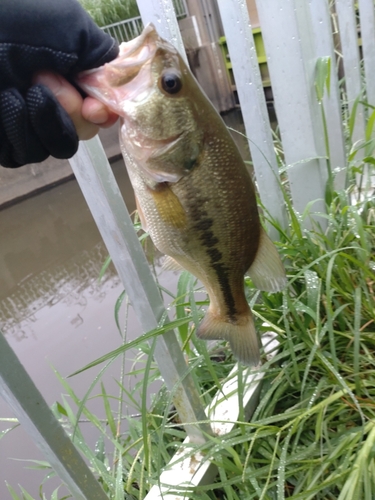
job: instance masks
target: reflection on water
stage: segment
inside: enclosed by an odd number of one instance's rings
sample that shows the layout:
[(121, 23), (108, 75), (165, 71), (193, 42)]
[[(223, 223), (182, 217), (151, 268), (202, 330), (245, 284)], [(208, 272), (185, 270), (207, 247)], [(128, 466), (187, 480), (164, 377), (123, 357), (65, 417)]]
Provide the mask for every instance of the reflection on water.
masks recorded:
[[(0, 329), (8, 336), (12, 336), (17, 342), (35, 334), (33, 328), (37, 320), (38, 312), (44, 308), (51, 308), (60, 301), (67, 307), (74, 305), (79, 306), (82, 311), (87, 307), (89, 300), (99, 303), (106, 299), (106, 289), (119, 286), (120, 281), (114, 269), (110, 266), (99, 284), (98, 277), (108, 253), (103, 243), (99, 242), (91, 250), (83, 250), (65, 262), (54, 267), (44, 270), (37, 274), (32, 274), (23, 279), (15, 289), (6, 297), (0, 300)], [(75, 317), (70, 320), (71, 324), (76, 328), (84, 323), (83, 313), (77, 313)]]

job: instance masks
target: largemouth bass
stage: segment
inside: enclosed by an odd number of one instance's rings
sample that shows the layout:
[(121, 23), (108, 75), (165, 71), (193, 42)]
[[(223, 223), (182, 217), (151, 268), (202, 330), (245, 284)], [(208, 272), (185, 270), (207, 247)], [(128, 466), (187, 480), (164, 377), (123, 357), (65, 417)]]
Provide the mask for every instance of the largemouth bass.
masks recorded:
[(102, 101), (120, 116), (120, 140), (121, 148), (135, 194), (140, 217), (144, 229), (148, 231), (156, 247), (168, 256), (170, 266), (178, 265), (188, 270), (202, 282), (208, 292), (210, 304), (196, 334), (203, 339), (224, 339), (228, 341), (236, 358), (245, 364), (256, 365), (260, 362), (259, 342), (251, 312), (244, 293), (244, 276), (248, 271), (257, 289), (273, 292), (280, 291), (286, 284), (285, 272), (277, 251), (260, 224), (254, 187), (250, 175), (232, 138), (221, 118), (203, 92), (175, 48), (159, 36), (152, 25), (148, 25), (140, 36), (129, 42), (120, 45), (120, 53), (117, 59), (99, 68), (82, 73), (77, 83), (90, 95)]

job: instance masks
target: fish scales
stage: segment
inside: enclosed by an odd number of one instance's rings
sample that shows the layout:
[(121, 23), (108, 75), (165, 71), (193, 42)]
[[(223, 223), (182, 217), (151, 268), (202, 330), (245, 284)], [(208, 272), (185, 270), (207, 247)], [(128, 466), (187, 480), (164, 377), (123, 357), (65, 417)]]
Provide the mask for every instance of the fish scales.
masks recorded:
[(148, 25), (140, 36), (130, 42), (121, 44), (119, 57), (113, 62), (81, 74), (77, 82), (89, 94), (99, 99), (121, 116), (120, 142), (123, 155), (135, 193), (141, 221), (157, 248), (168, 256), (170, 260), (194, 274), (204, 284), (211, 302), (197, 333), (203, 339), (227, 339), (235, 356), (245, 364), (256, 365), (260, 362), (259, 341), (244, 290), (244, 276), (248, 271), (256, 287), (268, 291), (280, 291), (286, 284), (285, 272), (277, 251), (260, 224), (254, 186), (246, 166), (226, 126), (199, 86), (174, 47), (159, 37), (153, 25)]

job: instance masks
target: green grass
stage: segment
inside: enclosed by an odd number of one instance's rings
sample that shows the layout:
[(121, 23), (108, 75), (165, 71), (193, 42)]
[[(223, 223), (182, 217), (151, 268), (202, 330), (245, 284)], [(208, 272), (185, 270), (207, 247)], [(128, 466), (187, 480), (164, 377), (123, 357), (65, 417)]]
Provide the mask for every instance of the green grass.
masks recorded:
[(100, 26), (104, 26), (131, 18), (139, 16), (139, 11), (135, 0), (79, 0), (84, 9), (88, 12), (95, 22)]
[[(325, 231), (320, 230), (317, 216), (311, 220), (312, 229), (307, 230), (302, 217), (291, 211), (289, 229), (280, 231), (279, 251), (287, 265), (288, 287), (284, 293), (268, 294), (255, 291), (250, 280), (245, 280), (248, 297), (252, 303), (259, 331), (275, 330), (279, 336), (280, 348), (272, 363), (268, 363), (259, 404), (250, 422), (242, 421), (222, 440), (212, 438), (198, 448), (219, 467), (216, 483), (199, 487), (187, 496), (193, 499), (307, 499), (371, 500), (375, 499), (375, 321), (375, 199), (371, 198), (352, 205), (348, 201), (353, 179), (346, 192), (332, 193)], [(159, 378), (159, 371), (149, 355), (140, 370), (144, 377), (131, 394), (124, 385), (125, 373), (118, 383), (118, 395), (108, 395), (100, 379), (103, 369), (95, 379), (85, 398), (79, 400), (65, 379), (60, 378), (66, 394), (54, 409), (91, 465), (109, 497), (115, 499), (143, 499), (186, 436), (173, 409), (171, 395), (163, 388), (148, 409), (145, 401), (149, 383)], [(225, 343), (219, 343), (211, 353), (205, 343), (198, 340), (193, 332), (202, 315), (201, 307), (208, 303), (194, 301), (195, 279), (184, 271), (179, 280), (173, 325), (178, 330), (204, 405), (208, 404), (234, 365), (230, 351)], [(98, 443), (95, 451), (87, 447), (76, 416), (89, 420), (98, 432)], [(167, 329), (162, 327), (120, 347), (116, 355), (123, 355), (130, 346), (136, 346), (147, 355), (151, 351), (148, 341)], [(105, 423), (91, 413), (86, 404), (95, 389), (103, 402)], [(130, 400), (141, 417), (128, 419), (128, 430), (121, 432), (124, 399)], [(23, 491), (23, 498), (10, 489), (13, 499), (29, 498)], [(99, 360), (110, 362), (112, 353)], [(118, 401), (115, 411), (109, 401)], [(116, 316), (121, 313), (120, 305), (116, 305)]]

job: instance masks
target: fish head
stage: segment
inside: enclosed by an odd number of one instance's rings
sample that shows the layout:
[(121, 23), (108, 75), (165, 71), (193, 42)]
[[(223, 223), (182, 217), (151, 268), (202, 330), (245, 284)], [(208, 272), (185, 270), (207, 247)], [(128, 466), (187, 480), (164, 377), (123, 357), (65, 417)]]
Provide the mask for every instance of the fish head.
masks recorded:
[(177, 51), (171, 44), (160, 37), (153, 25), (148, 25), (140, 36), (129, 42), (121, 43), (119, 56), (113, 61), (101, 67), (81, 73), (78, 77), (77, 84), (90, 95), (101, 101), (121, 117), (120, 139), (124, 155), (129, 158), (133, 167), (141, 171), (153, 182), (176, 182), (184, 176), (189, 174), (196, 164), (203, 148), (204, 131), (198, 124), (202, 110), (196, 97), (201, 96), (202, 92), (190, 71)]

